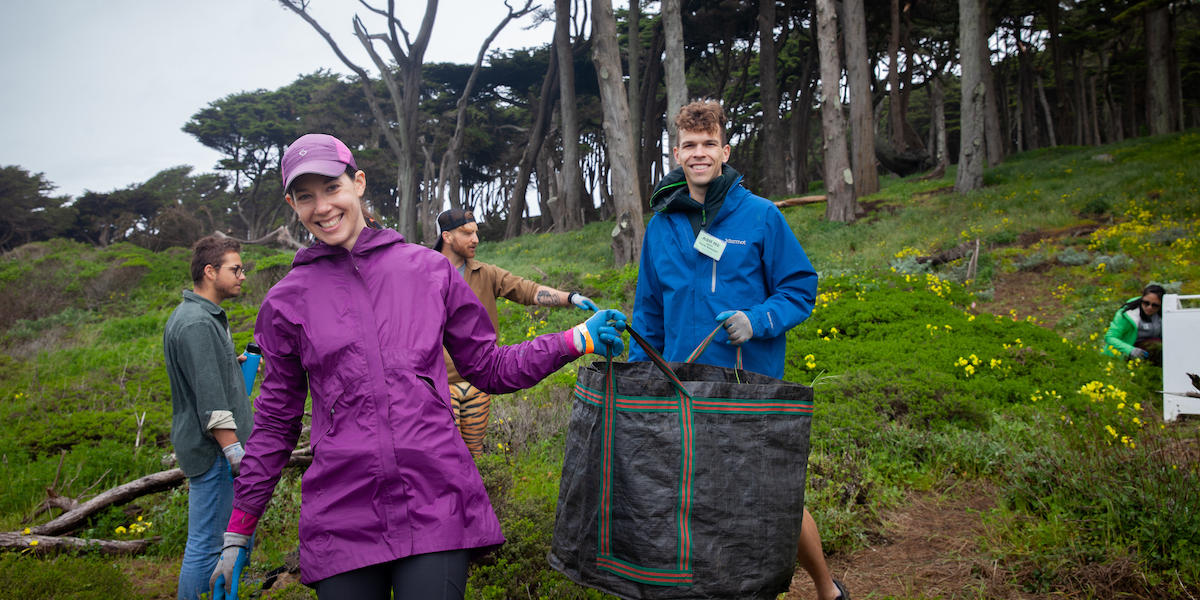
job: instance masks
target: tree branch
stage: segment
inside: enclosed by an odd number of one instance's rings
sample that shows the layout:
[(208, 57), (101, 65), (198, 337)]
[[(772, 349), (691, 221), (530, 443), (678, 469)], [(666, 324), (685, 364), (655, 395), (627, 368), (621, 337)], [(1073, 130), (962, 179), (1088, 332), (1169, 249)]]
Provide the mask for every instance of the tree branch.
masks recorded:
[[(46, 523), (29, 528), (32, 535), (56, 536), (73, 530), (81, 526), (86, 519), (109, 506), (124, 504), (142, 496), (170, 489), (182, 484), (186, 478), (180, 468), (157, 472), (107, 490), (80, 504), (75, 508)], [(293, 451), (287, 466), (306, 466), (312, 463), (311, 445)]]
[(382, 108), (372, 88), (369, 74), (345, 55), (329, 33), (307, 12), (307, 2), (303, 0), (280, 0), (282, 5), (297, 14), (308, 23), (324, 39), (341, 61), (357, 75), (364, 92), (364, 96), (381, 132), (396, 157), (401, 156), (401, 149), (388, 127), (389, 119), (385, 118)]
[(24, 534), (17, 532), (0, 532), (0, 549), (16, 551), (29, 551), (37, 555), (48, 554), (63, 550), (70, 550), (98, 548), (102, 553), (110, 555), (125, 555), (138, 554), (162, 538), (156, 537), (125, 541), (121, 540), (87, 539), (75, 537)]

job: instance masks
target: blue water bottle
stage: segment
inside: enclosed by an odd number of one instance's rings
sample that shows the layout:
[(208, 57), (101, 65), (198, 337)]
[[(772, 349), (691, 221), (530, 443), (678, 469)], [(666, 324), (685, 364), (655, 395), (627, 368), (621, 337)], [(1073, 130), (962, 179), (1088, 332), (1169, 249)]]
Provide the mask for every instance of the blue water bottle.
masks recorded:
[(261, 352), (259, 347), (255, 343), (251, 342), (247, 344), (244, 353), (247, 359), (241, 364), (245, 383), (245, 388), (248, 396), (253, 388), (261, 358)]

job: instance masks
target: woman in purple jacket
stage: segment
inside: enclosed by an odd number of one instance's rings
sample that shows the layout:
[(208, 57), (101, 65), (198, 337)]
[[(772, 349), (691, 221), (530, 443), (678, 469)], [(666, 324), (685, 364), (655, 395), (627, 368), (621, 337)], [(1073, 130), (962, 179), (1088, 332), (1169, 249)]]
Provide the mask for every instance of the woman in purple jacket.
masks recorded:
[(253, 431), (247, 443), (221, 559), (212, 577), (215, 595), (233, 593), (249, 553), (250, 539), (300, 434), (306, 398), (312, 394), (312, 463), (303, 476), (299, 527), (302, 582), (315, 588), (319, 598), (463, 598), (469, 558), (505, 541), (478, 471), (454, 424), (441, 348), (445, 347), (466, 379), (491, 394), (527, 388), (585, 352), (620, 354), (625, 317), (616, 310), (601, 310), (576, 328), (499, 348), (488, 315), (466, 283), (444, 257), (388, 229), (367, 229), (362, 206), (366, 178), (343, 143), (330, 135), (309, 134), (297, 139), (281, 159), (286, 201), (318, 241), (297, 253), (291, 271), (267, 293), (254, 329), (268, 367), (256, 405)]

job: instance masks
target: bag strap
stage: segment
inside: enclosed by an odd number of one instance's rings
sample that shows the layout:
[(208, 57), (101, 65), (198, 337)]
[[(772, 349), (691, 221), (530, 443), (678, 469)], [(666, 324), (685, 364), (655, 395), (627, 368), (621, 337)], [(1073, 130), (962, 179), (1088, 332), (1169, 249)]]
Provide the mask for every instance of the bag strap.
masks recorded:
[(690, 398), (691, 394), (686, 390), (678, 376), (661, 355), (647, 340), (631, 327), (627, 326), (626, 330), (645, 352), (658, 369), (666, 375), (678, 392), (688, 396)]
[[(680, 379), (659, 352), (642, 336), (629, 325), (626, 329), (651, 360), (669, 379), (679, 392), (690, 395), (684, 388)], [(718, 325), (697, 347), (689, 356), (685, 362), (692, 363), (703, 353), (722, 326)], [(742, 359), (741, 347), (737, 346), (735, 370), (739, 371), (744, 370)], [(738, 379), (740, 384), (740, 375)]]
[[(698, 359), (700, 355), (704, 352), (714, 338), (717, 332), (721, 330), (722, 325), (718, 325), (692, 352), (684, 362), (691, 363)], [(739, 344), (736, 348), (736, 356), (735, 369), (739, 371), (744, 370), (743, 366), (741, 346)]]
[(647, 353), (656, 366), (666, 375), (676, 389), (680, 432), (680, 495), (676, 510), (676, 531), (678, 547), (675, 568), (669, 569), (647, 568), (620, 560), (612, 555), (611, 540), (613, 436), (615, 426), (616, 382), (611, 354), (606, 354), (606, 364), (602, 415), (601, 464), (602, 475), (598, 525), (597, 567), (625, 578), (656, 585), (693, 585), (693, 576), (691, 565), (691, 519), (693, 460), (693, 440), (692, 395), (687, 392), (679, 378), (663, 358), (642, 336), (632, 329), (627, 328), (633, 338)]

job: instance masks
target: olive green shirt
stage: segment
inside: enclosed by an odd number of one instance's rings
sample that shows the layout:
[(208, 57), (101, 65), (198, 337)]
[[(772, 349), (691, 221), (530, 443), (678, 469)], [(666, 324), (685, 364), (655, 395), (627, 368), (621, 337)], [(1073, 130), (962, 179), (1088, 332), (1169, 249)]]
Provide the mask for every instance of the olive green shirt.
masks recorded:
[(207, 428), (213, 411), (230, 411), (235, 419), (237, 439), (245, 445), (249, 435), (252, 423), (251, 407), (225, 313), (218, 305), (191, 291), (183, 291), (183, 300), (167, 321), (164, 332), (164, 355), (171, 388), (173, 415), (171, 438), (179, 465), (188, 477), (199, 476), (208, 470), (221, 452), (220, 446)]

